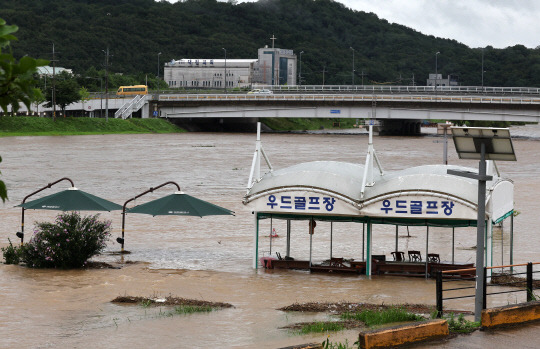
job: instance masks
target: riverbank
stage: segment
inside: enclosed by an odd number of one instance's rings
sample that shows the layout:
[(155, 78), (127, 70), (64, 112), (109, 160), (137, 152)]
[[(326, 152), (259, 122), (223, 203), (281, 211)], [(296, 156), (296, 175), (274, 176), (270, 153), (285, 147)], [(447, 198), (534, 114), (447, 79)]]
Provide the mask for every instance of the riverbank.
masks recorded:
[(0, 137), (13, 136), (38, 136), (73, 135), (112, 134), (165, 133), (172, 133), (185, 132), (184, 130), (165, 120), (161, 119), (129, 119), (125, 120), (121, 119), (111, 118), (107, 120), (103, 118), (58, 118), (54, 122), (52, 118), (34, 117), (18, 117), (2, 116), (0, 119)]

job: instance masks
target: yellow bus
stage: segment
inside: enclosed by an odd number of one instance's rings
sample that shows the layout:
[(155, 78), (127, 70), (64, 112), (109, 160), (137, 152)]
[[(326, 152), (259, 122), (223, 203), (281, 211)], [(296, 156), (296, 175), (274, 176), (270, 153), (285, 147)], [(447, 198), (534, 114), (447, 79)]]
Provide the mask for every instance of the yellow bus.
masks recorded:
[(148, 89), (146, 85), (135, 85), (131, 86), (120, 86), (117, 92), (117, 96), (123, 96), (140, 95), (144, 95), (148, 94)]

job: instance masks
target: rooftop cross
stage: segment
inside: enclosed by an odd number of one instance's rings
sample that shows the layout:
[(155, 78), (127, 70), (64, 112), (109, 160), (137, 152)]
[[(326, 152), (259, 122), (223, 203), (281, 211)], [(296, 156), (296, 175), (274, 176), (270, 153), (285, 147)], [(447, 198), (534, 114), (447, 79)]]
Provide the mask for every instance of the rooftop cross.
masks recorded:
[(272, 40), (272, 49), (274, 49), (274, 43), (277, 38), (275, 38), (274, 33), (273, 35), (270, 39)]

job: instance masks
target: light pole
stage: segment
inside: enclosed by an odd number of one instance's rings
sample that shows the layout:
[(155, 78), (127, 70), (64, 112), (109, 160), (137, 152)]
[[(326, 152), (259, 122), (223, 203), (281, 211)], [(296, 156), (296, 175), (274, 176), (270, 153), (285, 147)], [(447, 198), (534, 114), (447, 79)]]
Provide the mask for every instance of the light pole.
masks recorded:
[(160, 55), (163, 53), (159, 52), (157, 55), (157, 83), (158, 95), (160, 92), (160, 82), (159, 84), (160, 76)]
[(157, 55), (157, 77), (159, 81), (160, 73), (160, 55), (163, 53), (159, 52)]
[(352, 51), (352, 84), (354, 87), (354, 74), (355, 70), (354, 61), (354, 56), (355, 52), (354, 48), (350, 47), (350, 48)]
[(108, 93), (108, 71), (109, 53), (109, 49), (108, 45), (105, 52), (105, 50), (101, 50), (105, 53), (106, 57), (106, 61), (105, 65), (106, 69), (106, 80), (105, 89), (106, 99), (106, 103), (105, 110), (106, 108), (105, 117), (107, 122), (108, 120), (108, 116), (109, 112), (108, 105), (109, 98)]
[(304, 52), (305, 51), (301, 51), (300, 54), (300, 58), (299, 75), (299, 81), (298, 85), (302, 86), (301, 85), (302, 79), (301, 73), (302, 63), (302, 55)]
[(438, 78), (438, 63), (437, 59), (439, 54), (440, 54), (440, 52), (436, 52), (435, 57), (436, 68), (435, 81), (435, 91), (437, 90)]
[(484, 67), (484, 50), (482, 47), (482, 58), (481, 62), (482, 66), (481, 76), (482, 92), (484, 91), (484, 72), (485, 74)]
[(225, 95), (227, 92), (227, 50), (225, 48), (221, 48), (224, 50), (224, 58), (225, 56), (224, 65), (225, 75), (224, 79), (224, 83)]

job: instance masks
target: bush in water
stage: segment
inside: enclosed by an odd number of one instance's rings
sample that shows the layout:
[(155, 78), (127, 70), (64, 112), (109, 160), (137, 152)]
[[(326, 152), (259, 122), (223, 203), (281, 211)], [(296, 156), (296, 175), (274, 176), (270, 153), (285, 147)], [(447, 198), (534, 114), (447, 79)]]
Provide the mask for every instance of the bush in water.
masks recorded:
[(106, 243), (110, 236), (111, 225), (111, 221), (98, 221), (98, 215), (81, 217), (79, 213), (75, 212), (59, 214), (54, 223), (46, 222), (36, 223), (36, 227), (34, 231), (34, 235), (27, 244), (16, 249), (21, 261), (30, 267), (41, 268), (78, 268), (84, 266), (88, 259), (100, 253), (106, 247)]

